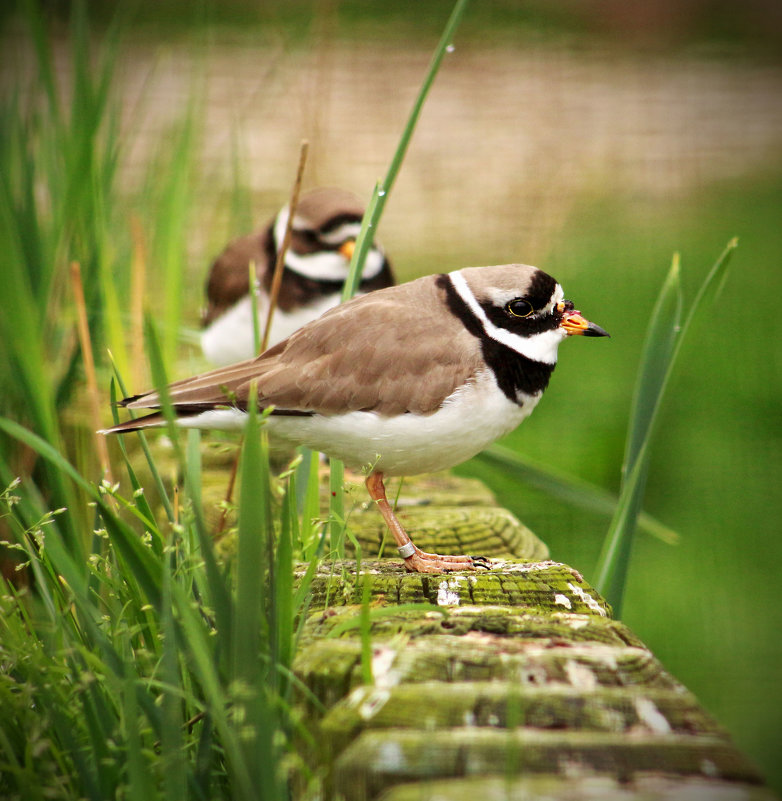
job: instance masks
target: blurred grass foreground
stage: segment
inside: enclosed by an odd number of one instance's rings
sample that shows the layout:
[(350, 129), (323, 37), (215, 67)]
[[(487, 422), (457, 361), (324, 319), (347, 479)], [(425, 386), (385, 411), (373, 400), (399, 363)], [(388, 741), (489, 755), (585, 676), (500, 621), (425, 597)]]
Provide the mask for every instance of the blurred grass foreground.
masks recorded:
[[(206, 367), (194, 343), (206, 266), (227, 240), (265, 222), (286, 199), (302, 137), (311, 143), (305, 186), (338, 184), (366, 198), (388, 164), (451, 3), (428, 3), (426, 14), (405, 4), (309, 3), (136, 4), (133, 13), (109, 3), (39, 4), (29, 0), (3, 10), (0, 63), (0, 413), (9, 422), (0, 441), (3, 538), (26, 544), (17, 554), (41, 595), (31, 607), (18, 603), (12, 581), (4, 588), (0, 696), (9, 723), (0, 727), (1, 767), (29, 797), (110, 797), (128, 770), (132, 798), (153, 798), (152, 783), (178, 798), (194, 775), (214, 794), (264, 781), (282, 796), (278, 775), (248, 774), (241, 715), (250, 720), (270, 765), (286, 757), (274, 731), (306, 737), (286, 711), (293, 619), (306, 600), (300, 593), (283, 610), (257, 597), (256, 577), (239, 573), (236, 600), (211, 553), (200, 512), (198, 437), (188, 439), (178, 469), (190, 505), (155, 514), (155, 488), (105, 482), (94, 448), (68, 264), (80, 264), (105, 418), (110, 423), (110, 354), (131, 391), (149, 386), (142, 311), (149, 308), (164, 367), (173, 379)], [(378, 233), (402, 279), (463, 266), (521, 261), (538, 265), (558, 278), (587, 315), (613, 334), (608, 348), (562, 347), (561, 364), (536, 414), (502, 444), (540, 463), (617, 492), (631, 397), (646, 325), (675, 250), (680, 253), (685, 296), (690, 299), (730, 237), (740, 238), (728, 282), (708, 317), (688, 338), (673, 375), (654, 441), (644, 508), (681, 535), (677, 546), (639, 535), (634, 550), (622, 617), (730, 732), (780, 791), (782, 608), (778, 601), (782, 505), (782, 347), (774, 322), (782, 287), (782, 67), (779, 16), (772, 4), (751, 3), (740, 13), (720, 3), (534, 3), (521, 7), (496, 1), (473, 5), (465, 17), (424, 111)], [(484, 479), (501, 500), (548, 543), (554, 556), (592, 578), (609, 518), (566, 505), (475, 459), (458, 470)], [(318, 532), (300, 530), (290, 507), (288, 544), (267, 567), (283, 598), (294, 548), (313, 556)], [(271, 489), (261, 469), (257, 503), (238, 526), (246, 563), (259, 564), (269, 543), (240, 534), (268, 519)], [(240, 627), (265, 633), (274, 670), (256, 672)], [(227, 707), (219, 673), (229, 677), (233, 705), (223, 718), (205, 720), (192, 687), (198, 682), (210, 710)], [(79, 781), (68, 775), (68, 749), (85, 740), (101, 766), (76, 764)], [(235, 635), (218, 654), (207, 633), (214, 619)], [(264, 620), (244, 619), (232, 603), (263, 609)], [(142, 677), (161, 699), (157, 707), (135, 689)], [(44, 459), (37, 440), (22, 441), (18, 423), (53, 449)], [(151, 749), (164, 755), (157, 775), (145, 775)], [(152, 538), (146, 551), (119, 509)], [(183, 594), (181, 579), (202, 599), (198, 609)], [(155, 731), (137, 731), (131, 723), (143, 717)], [(263, 464), (265, 454), (251, 450), (246, 463)], [(11, 684), (24, 663), (29, 683)], [(194, 723), (181, 731), (182, 703)], [(146, 604), (153, 596), (162, 614), (156, 618)], [(213, 736), (228, 756), (214, 756)]]

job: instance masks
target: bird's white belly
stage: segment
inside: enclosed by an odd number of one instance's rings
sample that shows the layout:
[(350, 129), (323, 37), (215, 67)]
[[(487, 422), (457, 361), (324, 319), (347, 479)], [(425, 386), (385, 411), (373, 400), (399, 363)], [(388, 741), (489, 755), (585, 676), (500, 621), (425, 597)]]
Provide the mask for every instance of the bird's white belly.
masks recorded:
[(428, 415), (412, 414), (385, 417), (372, 412), (356, 411), (334, 416), (271, 416), (267, 422), (271, 438), (299, 445), (304, 445), (342, 460), (353, 469), (376, 468), (388, 475), (411, 475), (445, 469), (469, 459), (497, 439), (515, 428), (534, 408), (540, 396), (529, 397), (522, 407), (508, 400), (491, 379), (485, 377), (480, 381), (457, 390), (436, 412)]
[[(201, 344), (203, 352), (208, 361), (218, 366), (223, 366), (255, 357), (251, 298), (247, 296), (239, 301), (213, 322), (201, 333)], [(268, 346), (270, 347), (286, 338), (307, 323), (317, 318), (340, 302), (340, 295), (336, 293), (320, 297), (316, 301), (288, 312), (277, 309), (273, 317)], [(262, 337), (267, 314), (268, 304), (265, 296), (260, 296), (258, 300), (259, 333)]]

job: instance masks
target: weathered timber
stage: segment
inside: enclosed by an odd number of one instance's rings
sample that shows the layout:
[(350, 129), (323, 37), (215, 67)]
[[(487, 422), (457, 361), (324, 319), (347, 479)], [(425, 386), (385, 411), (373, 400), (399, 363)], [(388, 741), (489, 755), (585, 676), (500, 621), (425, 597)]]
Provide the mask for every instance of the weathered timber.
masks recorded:
[(317, 747), (308, 754), (313, 768), (324, 776), (319, 795), (346, 801), (384, 801), (528, 799), (668, 799), (672, 801), (769, 801), (774, 798), (749, 760), (735, 748), (728, 735), (625, 625), (613, 619), (605, 601), (570, 567), (551, 561), (498, 560), (489, 572), (435, 576), (407, 574), (399, 560), (364, 560), (357, 576), (355, 561), (323, 562), (313, 580), (310, 613), (303, 627), (294, 671), (313, 695), (299, 699), (305, 717), (314, 724)]
[[(509, 511), (498, 506), (492, 494), (480, 481), (443, 472), (389, 482), (389, 496), (396, 505), (399, 518), (420, 548), (445, 554), (472, 553), (494, 558), (514, 558), (545, 559), (548, 555), (548, 547)], [(350, 476), (345, 485), (345, 508), (352, 537), (345, 540), (346, 555), (354, 555), (353, 540), (357, 541), (364, 556), (391, 555), (396, 552), (380, 513), (371, 502), (360, 477)], [(228, 474), (237, 456), (236, 447), (230, 443), (205, 443), (202, 449), (204, 468), (202, 475), (202, 498), (210, 527), (229, 531), (236, 522), (234, 511), (224, 512)], [(324, 472), (321, 482), (321, 513), (324, 520), (328, 515), (328, 479)], [(234, 539), (230, 535), (220, 543), (221, 549), (231, 553)], [(283, 462), (291, 455), (285, 451)], [(143, 471), (145, 466), (139, 463), (138, 470)]]
[[(538, 801), (774, 801), (753, 765), (733, 745), (728, 735), (625, 625), (613, 619), (605, 601), (571, 567), (547, 560), (547, 547), (508, 511), (500, 508), (481, 482), (437, 473), (388, 487), (403, 521), (419, 547), (444, 553), (474, 553), (496, 558), (492, 571), (444, 576), (408, 574), (385, 539), (384, 525), (358, 478), (348, 483), (348, 526), (362, 549), (360, 575), (353, 560), (322, 562), (314, 576), (307, 619), (302, 628), (294, 669), (302, 683), (297, 703), (316, 746), (301, 744), (312, 780), (292, 787), (297, 801)], [(235, 447), (222, 444), (204, 447), (204, 501), (210, 520), (218, 521)], [(232, 553), (231, 515), (220, 548)], [(323, 518), (328, 510), (327, 485), (323, 482)]]
[(637, 774), (632, 782), (626, 783), (607, 775), (553, 776), (543, 774), (515, 776), (504, 778), (485, 776), (397, 785), (382, 796), (384, 801), (497, 801), (772, 801), (775, 797), (765, 788), (696, 777), (666, 776), (653, 772), (649, 774)]
[[(586, 584), (580, 574), (565, 565), (550, 561), (525, 561), (495, 560), (495, 569), (467, 574), (431, 575), (406, 572), (401, 560), (362, 561), (362, 574), (356, 577), (356, 563), (335, 561), (322, 563), (311, 584), (312, 607), (344, 605), (361, 601), (366, 585), (371, 599), (387, 603), (432, 603), (442, 608), (467, 604), (480, 604), (486, 617), (496, 618), (494, 625), (506, 627), (514, 625), (506, 610), (516, 606), (548, 610), (585, 612), (608, 618), (610, 614), (606, 602)], [(499, 609), (490, 609), (496, 603)]]
[[(405, 480), (399, 485), (389, 485), (389, 496), (396, 504), (399, 519), (420, 549), (447, 554), (477, 554), (494, 558), (510, 558), (545, 559), (548, 555), (548, 547), (509, 511), (498, 506), (489, 490), (479, 481), (446, 473), (436, 473)], [(395, 555), (394, 542), (387, 542), (387, 529), (379, 512), (369, 500), (364, 485), (357, 481), (349, 481), (346, 486), (348, 505), (352, 510), (347, 523), (365, 556)], [(347, 555), (353, 555), (352, 540), (345, 542)]]
[[(397, 515), (417, 546), (426, 551), (434, 551), (445, 554), (478, 554), (493, 558), (511, 558), (520, 554), (532, 559), (543, 559), (549, 554), (546, 546), (509, 511), (497, 507), (461, 505), (431, 508), (427, 506), (404, 508)], [(387, 529), (377, 510), (368, 510), (359, 515), (353, 514), (348, 523), (364, 554), (376, 555), (382, 551), (389, 557), (395, 554), (394, 544), (386, 542)], [(353, 554), (352, 541), (346, 540), (346, 553)]]

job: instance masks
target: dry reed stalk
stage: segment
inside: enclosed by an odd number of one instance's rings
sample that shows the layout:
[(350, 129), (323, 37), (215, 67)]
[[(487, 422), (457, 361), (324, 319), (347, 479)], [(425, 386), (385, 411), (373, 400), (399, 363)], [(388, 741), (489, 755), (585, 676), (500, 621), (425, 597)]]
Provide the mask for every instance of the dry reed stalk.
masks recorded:
[(130, 310), (131, 340), (131, 369), (133, 386), (142, 386), (146, 384), (144, 372), (145, 359), (143, 326), (147, 255), (143, 229), (139, 219), (135, 214), (130, 217), (131, 234), (133, 245), (133, 251), (131, 265), (131, 287)]
[[(307, 157), (309, 144), (307, 140), (301, 140), (300, 154), (297, 172), (290, 196), (288, 218), (284, 236), (277, 255), (269, 295), (269, 306), (260, 347), (261, 354), (267, 349), (271, 326), (279, 294), (284, 265), (285, 256), (290, 243), (293, 220), (298, 204), (304, 169)], [(216, 532), (218, 536), (223, 533), (226, 522), (228, 507), (232, 500), (238, 468), (239, 456), (241, 449), (241, 443), (234, 461), (226, 492), (225, 501), (226, 505), (222, 511)], [(251, 280), (250, 291), (254, 293), (256, 288)], [(251, 278), (255, 278), (255, 272), (253, 268)]]
[(281, 284), (285, 256), (290, 243), (293, 220), (298, 203), (303, 174), (308, 152), (308, 140), (301, 140), (300, 155), (296, 178), (293, 186), (289, 203), (289, 212), (284, 237), (277, 255), (270, 291), (269, 304), (261, 345), (260, 352), (266, 351), (272, 322)]
[(73, 261), (70, 266), (72, 289), (76, 306), (78, 331), (92, 416), (95, 446), (101, 466), (103, 476), (108, 482), (113, 484), (106, 438), (97, 432), (102, 428), (101, 410), (102, 404), (98, 388), (95, 366), (89, 330), (87, 312), (80, 265), (79, 261)]

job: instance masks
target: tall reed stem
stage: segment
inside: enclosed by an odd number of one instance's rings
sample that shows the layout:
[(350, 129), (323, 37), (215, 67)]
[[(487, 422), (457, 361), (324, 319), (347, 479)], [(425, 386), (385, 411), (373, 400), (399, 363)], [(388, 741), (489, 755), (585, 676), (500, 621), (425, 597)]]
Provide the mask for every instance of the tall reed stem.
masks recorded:
[(350, 269), (343, 291), (342, 300), (346, 300), (353, 296), (358, 286), (366, 257), (370, 248), (388, 196), (392, 189), (408, 148), (422, 109), (445, 55), (453, 50), (452, 39), (468, 5), (468, 0), (457, 0), (430, 62), (428, 70), (415, 101), (390, 164), (384, 180), (376, 185), (366, 213), (351, 261)]
[(102, 404), (96, 376), (95, 365), (88, 323), (87, 309), (85, 298), (80, 265), (78, 261), (72, 261), (70, 267), (72, 288), (76, 307), (78, 332), (82, 353), (92, 418), (93, 437), (103, 476), (109, 483), (113, 483), (112, 478), (108, 449), (105, 436), (97, 433), (102, 426), (101, 422), (102, 418), (101, 410)]
[[(269, 296), (269, 307), (267, 313), (263, 335), (261, 341), (259, 352), (265, 351), (268, 346), (271, 327), (279, 295), (285, 261), (285, 256), (290, 244), (294, 216), (297, 210), (304, 169), (308, 153), (309, 144), (307, 140), (302, 140), (300, 148), (300, 154), (296, 177), (293, 186), (288, 206), (288, 217), (285, 229), (284, 237), (277, 254)], [(255, 283), (253, 282), (250, 288), (252, 294), (255, 290)]]

